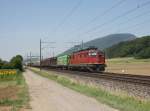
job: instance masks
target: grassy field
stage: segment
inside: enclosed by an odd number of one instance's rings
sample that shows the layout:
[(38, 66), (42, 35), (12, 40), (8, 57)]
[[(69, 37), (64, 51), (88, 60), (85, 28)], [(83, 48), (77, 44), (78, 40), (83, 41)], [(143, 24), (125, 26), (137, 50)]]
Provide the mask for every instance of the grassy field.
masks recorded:
[(28, 107), (29, 96), (28, 95), (27, 86), (25, 82), (25, 80), (22, 74), (22, 72), (18, 72), (17, 74), (8, 76), (6, 75), (4, 76), (0, 76), (0, 111), (24, 111), (22, 110), (26, 107)]
[(99, 88), (94, 87), (86, 85), (81, 84), (73, 81), (67, 78), (68, 77), (60, 76), (46, 72), (47, 71), (41, 71), (40, 73), (39, 69), (33, 68), (29, 69), (36, 73), (51, 80), (53, 80), (59, 83), (64, 86), (79, 92), (91, 97), (93, 97), (99, 101), (110, 106), (120, 110), (121, 111), (149, 111), (150, 107), (150, 101), (141, 101), (131, 97), (125, 96), (117, 96), (101, 89)]
[(107, 66), (106, 71), (109, 72), (121, 73), (136, 74), (145, 75), (149, 75), (150, 77), (150, 59), (142, 59), (126, 58), (116, 58), (112, 59), (107, 59), (106, 62)]

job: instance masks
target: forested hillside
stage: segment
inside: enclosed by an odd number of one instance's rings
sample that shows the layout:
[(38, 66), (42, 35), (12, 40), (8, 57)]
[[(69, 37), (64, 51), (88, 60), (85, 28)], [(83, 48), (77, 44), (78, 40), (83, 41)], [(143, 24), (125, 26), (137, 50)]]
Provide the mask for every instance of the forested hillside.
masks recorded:
[(137, 38), (134, 40), (129, 41), (121, 42), (117, 44), (105, 49), (106, 55), (108, 58), (123, 57), (131, 57), (140, 58), (138, 59), (143, 58), (150, 58), (150, 36), (143, 36), (145, 37)]
[[(102, 50), (109, 47), (122, 41), (126, 41), (135, 39), (136, 37), (135, 35), (128, 33), (121, 33), (119, 34), (112, 34), (102, 37), (100, 37), (96, 39), (89, 41), (83, 44), (83, 47), (84, 49), (89, 47), (92, 46), (99, 48), (101, 50)], [(77, 47), (73, 47), (64, 52), (65, 53), (63, 53), (59, 55), (69, 54), (75, 51), (80, 50), (81, 50), (81, 44), (79, 45), (77, 46), (79, 47), (75, 46)]]

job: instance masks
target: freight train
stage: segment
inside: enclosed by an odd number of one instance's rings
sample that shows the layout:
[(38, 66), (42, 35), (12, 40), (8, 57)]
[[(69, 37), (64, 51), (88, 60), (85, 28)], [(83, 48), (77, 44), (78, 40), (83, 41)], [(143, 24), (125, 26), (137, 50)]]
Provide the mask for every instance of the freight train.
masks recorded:
[(95, 71), (104, 71), (105, 69), (105, 54), (103, 52), (96, 48), (86, 48), (88, 49), (81, 50), (74, 52), (71, 54), (67, 55), (63, 55), (55, 57), (48, 58), (41, 61), (41, 66), (47, 68), (56, 68), (70, 70), (86, 70), (94, 72)]

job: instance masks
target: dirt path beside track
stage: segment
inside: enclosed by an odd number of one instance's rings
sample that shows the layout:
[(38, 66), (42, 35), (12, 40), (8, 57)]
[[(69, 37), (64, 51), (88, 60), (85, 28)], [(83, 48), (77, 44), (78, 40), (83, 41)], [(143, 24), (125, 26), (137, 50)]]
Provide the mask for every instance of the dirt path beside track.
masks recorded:
[(118, 111), (118, 110), (111, 108), (106, 105), (100, 103), (94, 99), (90, 97), (85, 96), (79, 93), (67, 88), (62, 86), (59, 84), (55, 82), (42, 77), (28, 70), (24, 74), (26, 81), (29, 87), (29, 91), (31, 98), (30, 104), (32, 108), (31, 111)]

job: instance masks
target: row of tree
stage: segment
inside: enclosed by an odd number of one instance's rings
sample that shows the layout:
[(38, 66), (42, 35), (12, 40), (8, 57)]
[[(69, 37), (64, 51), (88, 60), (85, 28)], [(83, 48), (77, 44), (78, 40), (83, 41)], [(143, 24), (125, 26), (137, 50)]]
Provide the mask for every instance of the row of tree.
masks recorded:
[(14, 56), (9, 62), (5, 61), (4, 62), (1, 58), (0, 61), (0, 69), (18, 69), (22, 71), (23, 69), (23, 63), (22, 65), (23, 61), (23, 57), (20, 55), (16, 55), (18, 56)]
[(150, 58), (150, 36), (146, 36), (139, 38), (129, 41), (121, 42), (106, 49), (105, 48), (106, 55), (108, 58), (123, 57), (134, 57), (139, 59), (143, 59)]

